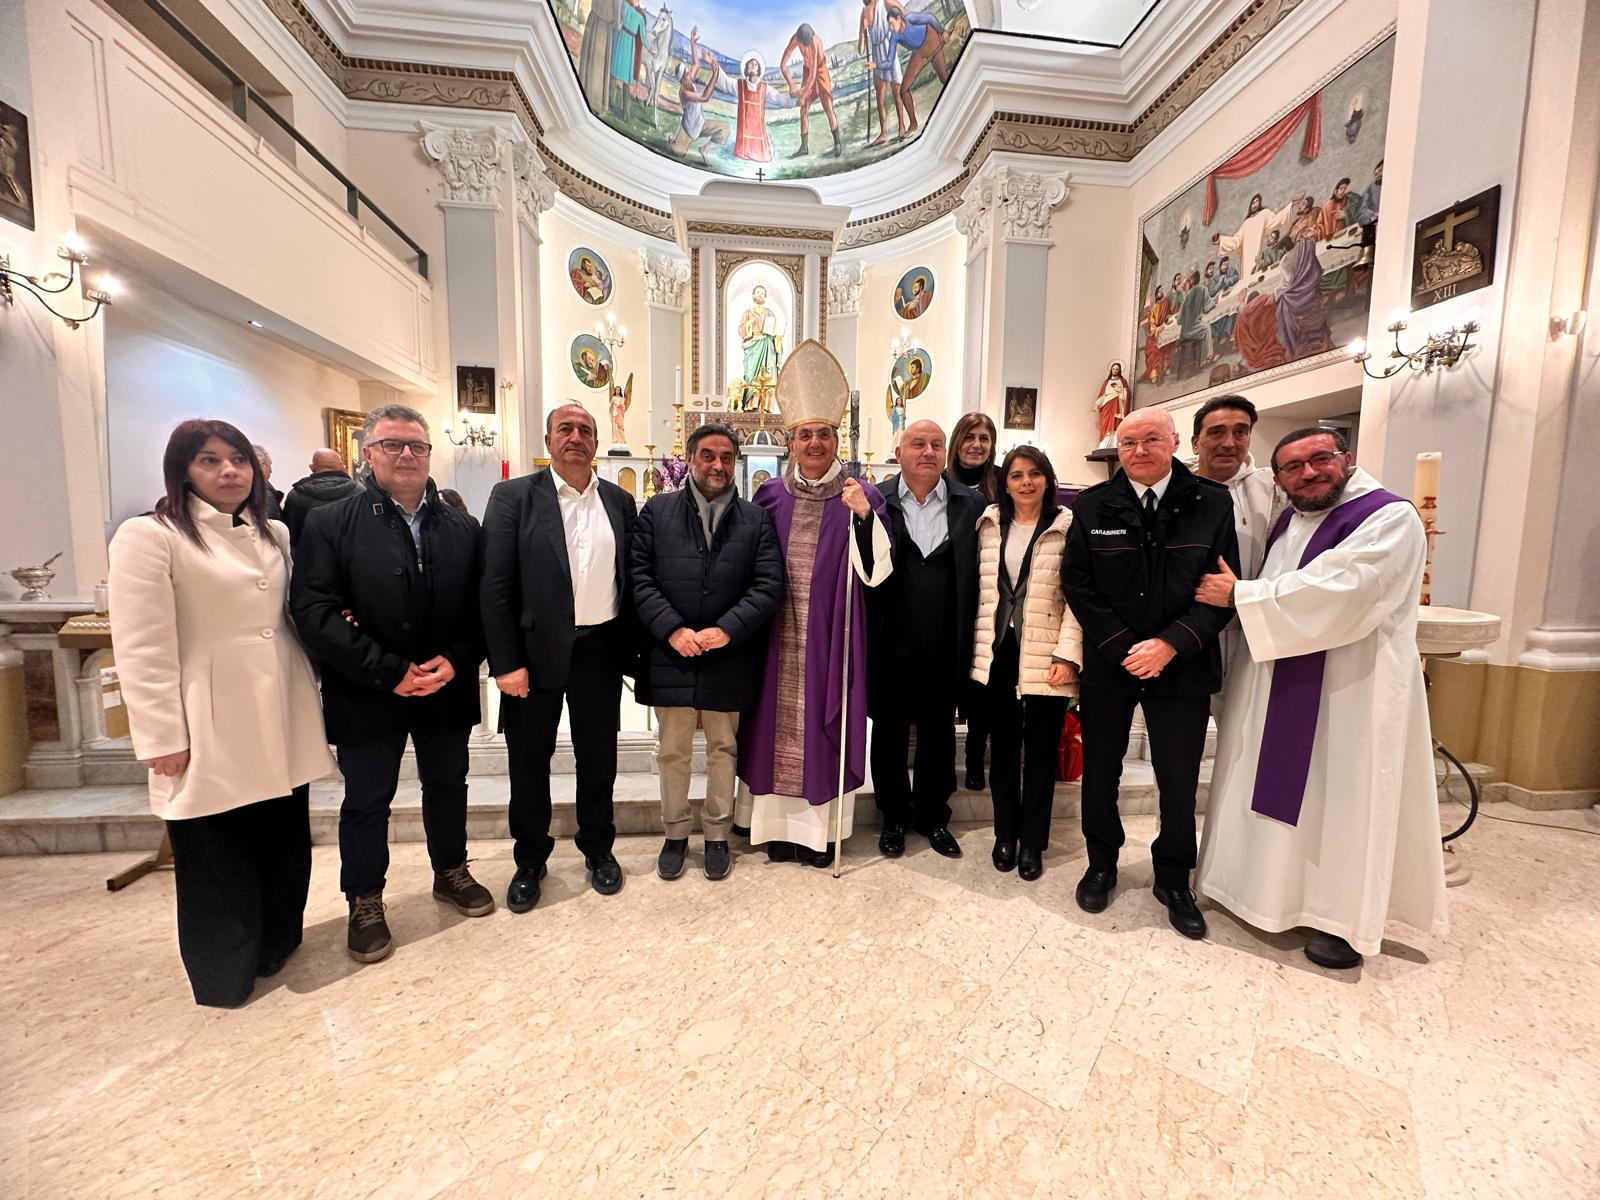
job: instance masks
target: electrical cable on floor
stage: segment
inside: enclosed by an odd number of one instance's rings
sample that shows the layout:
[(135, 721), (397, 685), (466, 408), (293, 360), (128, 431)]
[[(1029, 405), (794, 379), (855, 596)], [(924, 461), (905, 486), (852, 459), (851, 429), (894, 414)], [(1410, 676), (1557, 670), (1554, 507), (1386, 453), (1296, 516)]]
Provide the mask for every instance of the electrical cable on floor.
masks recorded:
[[(1551, 823), (1542, 821), (1524, 820), (1499, 816), (1480, 809), (1475, 814), (1483, 818), (1510, 824), (1569, 832), (1576, 832), (1594, 836), (1600, 836), (1600, 829)], [(1450, 782), (1448, 775), (1442, 783), (1442, 789), (1451, 801), (1465, 808), (1471, 807), (1468, 803), (1458, 798), (1449, 786)], [(1465, 831), (1464, 824), (1454, 837)]]

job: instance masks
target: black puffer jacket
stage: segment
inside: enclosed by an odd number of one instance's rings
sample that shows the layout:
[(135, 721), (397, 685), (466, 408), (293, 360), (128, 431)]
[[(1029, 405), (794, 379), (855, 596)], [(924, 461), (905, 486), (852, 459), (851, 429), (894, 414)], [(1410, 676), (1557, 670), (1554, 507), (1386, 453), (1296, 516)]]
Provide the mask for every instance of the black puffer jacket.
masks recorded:
[[(786, 584), (783, 555), (772, 519), (763, 508), (735, 496), (707, 548), (703, 525), (688, 485), (681, 490), (652, 497), (639, 513), (632, 544), (632, 574), (635, 605), (648, 642), (638, 681), (637, 698), (647, 704), (725, 712), (745, 711), (755, 704), (767, 647), (764, 632), (781, 605)], [(730, 635), (729, 645), (694, 657), (680, 656), (666, 641), (679, 627), (697, 631), (714, 626)]]
[[(1135, 487), (1120, 469), (1111, 481), (1084, 490), (1072, 504), (1073, 518), (1068, 534), (1063, 584), (1066, 599), (1083, 630), (1084, 656), (1082, 679), (1084, 686), (1155, 695), (1201, 697), (1220, 690), (1222, 665), (1217, 635), (1234, 618), (1233, 610), (1196, 603), (1194, 596), (1202, 575), (1216, 572), (1219, 556), (1237, 573), (1239, 558), (1232, 502), (1227, 488), (1191, 473), (1180, 461), (1172, 461), (1172, 477), (1159, 503), (1154, 529), (1145, 530)], [(1158, 637), (1172, 645), (1177, 655), (1155, 679), (1141, 680), (1121, 666), (1133, 644)]]
[[(482, 561), (481, 532), (473, 520), (439, 500), (430, 480), (420, 526), (420, 551), (394, 502), (370, 479), (365, 490), (312, 511), (294, 555), (290, 608), (304, 643), (321, 660), (324, 715), (329, 740), (336, 743), (416, 728), (465, 729), (480, 720), (478, 670), (484, 656), (478, 598)], [(411, 663), (424, 663), (440, 654), (454, 667), (455, 679), (430, 696), (402, 697), (392, 693)], [(344, 610), (352, 612), (357, 624), (345, 621)]]
[(324, 471), (305, 476), (292, 486), (282, 505), (282, 518), (289, 529), (291, 544), (298, 543), (309, 513), (316, 508), (343, 498), (361, 493), (362, 487), (354, 479), (340, 471)]

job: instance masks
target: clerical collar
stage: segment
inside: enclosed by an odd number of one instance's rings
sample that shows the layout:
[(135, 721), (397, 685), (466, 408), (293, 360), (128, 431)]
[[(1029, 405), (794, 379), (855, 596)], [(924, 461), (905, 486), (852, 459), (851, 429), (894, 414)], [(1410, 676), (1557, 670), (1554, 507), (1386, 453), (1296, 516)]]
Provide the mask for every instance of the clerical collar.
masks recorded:
[(808, 480), (801, 473), (797, 464), (792, 474), (792, 478), (798, 486), (813, 491), (820, 490), (827, 486), (839, 475), (844, 465), (835, 459), (824, 476), (817, 480)]

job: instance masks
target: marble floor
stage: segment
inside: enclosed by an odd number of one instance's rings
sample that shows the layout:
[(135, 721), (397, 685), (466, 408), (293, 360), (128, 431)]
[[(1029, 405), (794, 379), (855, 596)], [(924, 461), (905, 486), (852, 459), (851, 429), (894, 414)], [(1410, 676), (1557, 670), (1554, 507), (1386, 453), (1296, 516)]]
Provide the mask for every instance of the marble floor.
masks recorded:
[[(345, 956), (335, 849), (318, 847), (304, 948), (239, 1011), (193, 1008), (175, 951), (171, 875), (154, 875), (113, 896), (102, 881), (132, 857), (112, 854), (0, 859), (0, 1197), (316, 1198), (839, 1197), (1528, 1197), (1600, 1197), (1600, 915), (1594, 900), (1600, 837), (1484, 820), (1464, 838), (1472, 880), (1451, 892), (1453, 933), (1441, 940), (1402, 930), (1360, 972), (1330, 976), (1305, 962), (1295, 935), (1261, 937), (1214, 909), (1208, 943), (1182, 942), (1148, 893), (1151, 817), (1133, 817), (1119, 891), (1106, 915), (1087, 917), (1071, 901), (1084, 856), (1076, 822), (1059, 821), (1043, 880), (1028, 886), (989, 867), (987, 828), (958, 828), (967, 858), (947, 862), (918, 841), (902, 861), (880, 861), (870, 837), (851, 844), (843, 877), (744, 854), (730, 879), (713, 885), (695, 871), (668, 885), (649, 872), (659, 841), (637, 836), (618, 843), (628, 883), (614, 899), (589, 892), (571, 843), (559, 846), (539, 909), (467, 921), (430, 899), (423, 847), (396, 845), (388, 899), (399, 949), (386, 963), (360, 967)], [(478, 874), (499, 892), (513, 871), (508, 842), (475, 845)]]

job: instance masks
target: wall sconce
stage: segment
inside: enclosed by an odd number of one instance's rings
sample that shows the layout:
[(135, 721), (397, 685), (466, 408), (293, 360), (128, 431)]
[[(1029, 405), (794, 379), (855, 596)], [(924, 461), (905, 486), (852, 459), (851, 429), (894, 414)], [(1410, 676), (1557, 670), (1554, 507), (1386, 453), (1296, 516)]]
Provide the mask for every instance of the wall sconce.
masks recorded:
[(1569, 315), (1559, 316), (1551, 316), (1550, 321), (1550, 337), (1552, 341), (1563, 335), (1579, 336), (1586, 328), (1588, 315), (1587, 310), (1577, 310)]
[(596, 337), (614, 354), (625, 345), (627, 336), (626, 327), (619, 325), (614, 313), (608, 312), (603, 323), (597, 324), (595, 328)]
[(464, 447), (493, 447), (497, 433), (486, 424), (473, 424), (470, 415), (461, 414), (463, 438), (458, 439), (455, 432), (455, 427), (449, 424), (444, 427), (447, 437), (453, 445)]
[(1396, 362), (1380, 372), (1374, 371), (1367, 366), (1372, 357), (1364, 339), (1356, 339), (1349, 344), (1347, 351), (1368, 377), (1381, 380), (1390, 378), (1405, 368), (1429, 373), (1437, 366), (1447, 369), (1454, 366), (1470, 347), (1470, 337), (1481, 328), (1475, 317), (1471, 317), (1458, 327), (1453, 325), (1443, 333), (1429, 333), (1422, 345), (1412, 352), (1406, 352), (1400, 347), (1399, 333), (1407, 329), (1409, 324), (1396, 311), (1386, 329), (1394, 336), (1394, 347), (1389, 357)]
[(918, 343), (908, 329), (902, 328), (901, 333), (889, 343), (889, 349), (890, 357), (896, 360), (904, 354), (919, 347)]
[(100, 288), (85, 288), (84, 297), (95, 305), (84, 315), (71, 315), (57, 310), (46, 297), (59, 295), (67, 291), (78, 278), (78, 269), (88, 263), (88, 255), (80, 242), (70, 235), (57, 250), (57, 256), (69, 263), (68, 273), (51, 272), (39, 277), (11, 269), (9, 256), (0, 254), (0, 300), (9, 306), (14, 303), (14, 288), (19, 288), (35, 297), (45, 309), (73, 330), (94, 319), (103, 307), (111, 303), (117, 285), (109, 277), (102, 279)]

